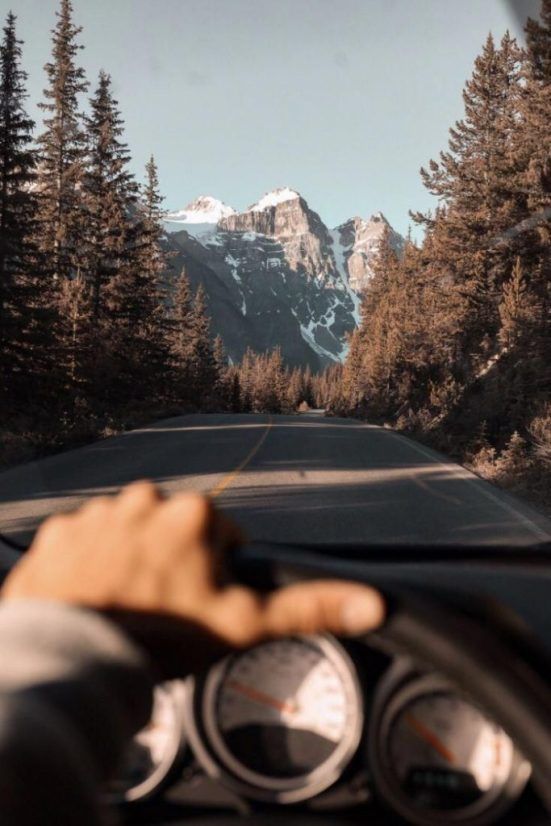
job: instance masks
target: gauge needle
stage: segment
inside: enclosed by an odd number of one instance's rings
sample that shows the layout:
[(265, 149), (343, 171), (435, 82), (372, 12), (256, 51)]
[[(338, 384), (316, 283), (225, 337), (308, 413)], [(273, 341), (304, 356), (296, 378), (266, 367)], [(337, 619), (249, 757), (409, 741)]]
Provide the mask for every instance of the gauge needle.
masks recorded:
[(437, 735), (420, 720), (411, 714), (406, 714), (405, 719), (408, 726), (424, 741), (429, 745), (448, 763), (453, 764), (457, 762), (456, 756), (440, 739)]
[(240, 693), (249, 699), (260, 704), (266, 705), (276, 709), (279, 711), (292, 713), (297, 710), (296, 704), (288, 701), (281, 701), (274, 697), (258, 690), (253, 687), (235, 680), (229, 680), (226, 685), (230, 688)]

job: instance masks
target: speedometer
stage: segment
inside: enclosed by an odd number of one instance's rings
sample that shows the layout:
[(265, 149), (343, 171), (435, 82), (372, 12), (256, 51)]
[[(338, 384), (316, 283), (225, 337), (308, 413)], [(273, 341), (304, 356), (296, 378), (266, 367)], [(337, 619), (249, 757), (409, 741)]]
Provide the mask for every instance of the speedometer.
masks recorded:
[(209, 673), (201, 693), (201, 714), (204, 742), (209, 756), (207, 768), (220, 769), (224, 779), (232, 785), (244, 786), (251, 796), (283, 802), (292, 802), (307, 798), (328, 787), (338, 778), (357, 749), (362, 728), (362, 704), (354, 667), (343, 648), (334, 640), (322, 637), (308, 638), (301, 637), (265, 643), (226, 660)]

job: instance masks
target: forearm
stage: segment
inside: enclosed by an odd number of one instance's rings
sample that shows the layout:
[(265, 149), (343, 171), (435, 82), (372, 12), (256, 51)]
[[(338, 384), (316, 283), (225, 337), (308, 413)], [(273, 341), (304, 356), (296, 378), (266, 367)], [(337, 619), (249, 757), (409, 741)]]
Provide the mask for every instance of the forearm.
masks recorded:
[(21, 826), (36, 824), (94, 826), (101, 821), (97, 790), (115, 768), (124, 744), (132, 734), (148, 721), (151, 706), (152, 684), (147, 658), (115, 626), (95, 613), (54, 603), (12, 600), (0, 605), (0, 822)]

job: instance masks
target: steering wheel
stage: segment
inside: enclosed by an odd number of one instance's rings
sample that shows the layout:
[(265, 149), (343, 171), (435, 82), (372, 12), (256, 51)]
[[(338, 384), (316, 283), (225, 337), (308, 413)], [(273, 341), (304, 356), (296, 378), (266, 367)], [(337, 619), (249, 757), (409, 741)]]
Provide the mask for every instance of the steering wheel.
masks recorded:
[(487, 609), (480, 605), (462, 603), (447, 593), (445, 603), (442, 595), (428, 590), (423, 592), (397, 589), (383, 588), (389, 605), (389, 616), (383, 628), (365, 638), (369, 644), (389, 652), (407, 654), (420, 664), (428, 666), (451, 680), (509, 734), (532, 766), (532, 780), (544, 806), (551, 812), (551, 674), (546, 656), (514, 621), (503, 614), (493, 612), (490, 624)]

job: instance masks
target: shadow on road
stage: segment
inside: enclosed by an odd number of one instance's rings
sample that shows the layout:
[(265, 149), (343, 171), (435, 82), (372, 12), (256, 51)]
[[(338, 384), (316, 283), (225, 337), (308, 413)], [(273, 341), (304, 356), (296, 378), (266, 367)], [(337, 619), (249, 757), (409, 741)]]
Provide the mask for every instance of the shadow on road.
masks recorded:
[[(352, 543), (503, 543), (526, 544), (544, 540), (551, 535), (544, 519), (436, 453), (385, 430), (353, 421), (305, 417), (273, 417), (269, 435), (252, 461), (231, 483), (217, 502), (238, 519), (252, 538), (287, 542)], [(168, 493), (189, 488), (209, 492), (240, 465), (266, 431), (269, 417), (257, 415), (200, 415), (175, 418), (76, 450), (14, 468), (0, 475), (0, 531), (19, 541), (28, 541), (41, 520), (51, 512), (69, 509), (91, 495), (115, 492), (123, 485), (140, 478), (151, 478)]]

